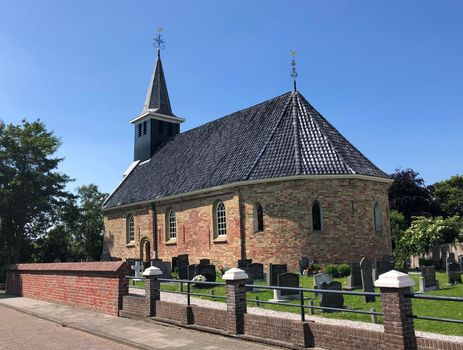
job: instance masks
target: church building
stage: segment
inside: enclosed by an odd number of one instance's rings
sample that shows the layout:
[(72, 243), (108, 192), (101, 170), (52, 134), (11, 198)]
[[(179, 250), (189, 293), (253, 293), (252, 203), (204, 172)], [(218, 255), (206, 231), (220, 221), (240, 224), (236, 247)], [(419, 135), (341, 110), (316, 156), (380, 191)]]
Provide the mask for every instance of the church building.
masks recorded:
[(297, 270), (300, 257), (305, 256), (322, 264), (359, 262), (363, 255), (374, 261), (392, 253), (389, 221), (388, 190), (391, 180), (333, 127), (296, 89), (182, 133), (179, 125), (185, 120), (173, 114), (158, 47), (156, 64), (149, 86), (142, 113), (131, 121), (134, 132), (134, 161), (124, 173), (122, 181), (104, 202), (104, 252), (113, 258), (150, 260), (156, 257), (169, 262), (174, 255), (189, 254), (189, 263), (197, 263), (201, 259), (210, 259), (213, 264), (235, 268), (238, 259), (251, 259), (260, 263), (287, 263), (289, 270)]

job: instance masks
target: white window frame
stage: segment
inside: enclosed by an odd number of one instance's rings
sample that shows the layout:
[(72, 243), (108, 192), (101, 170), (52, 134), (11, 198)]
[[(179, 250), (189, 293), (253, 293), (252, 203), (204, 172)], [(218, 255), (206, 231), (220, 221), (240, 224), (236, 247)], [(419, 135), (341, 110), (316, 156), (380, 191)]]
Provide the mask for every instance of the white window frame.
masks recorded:
[(167, 217), (167, 223), (168, 233), (168, 237), (167, 235), (168, 240), (176, 240), (177, 236), (176, 214), (174, 210), (169, 210)]
[(134, 242), (135, 238), (135, 228), (134, 219), (133, 215), (129, 215), (127, 218), (127, 243)]
[(215, 214), (216, 236), (219, 237), (223, 237), (227, 236), (227, 232), (226, 213), (226, 209), (225, 204), (221, 201), (216, 204), (215, 210)]

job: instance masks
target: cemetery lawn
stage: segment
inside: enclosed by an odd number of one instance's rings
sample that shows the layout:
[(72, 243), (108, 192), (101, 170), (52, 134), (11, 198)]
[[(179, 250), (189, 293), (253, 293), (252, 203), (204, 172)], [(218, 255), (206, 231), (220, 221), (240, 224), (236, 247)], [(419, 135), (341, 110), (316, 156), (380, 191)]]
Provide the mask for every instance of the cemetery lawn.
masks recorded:
[[(463, 320), (463, 304), (459, 302), (426, 300), (412, 299), (414, 315), (436, 317)], [(461, 324), (422, 320), (414, 320), (416, 330), (443, 334), (463, 336), (463, 328)], [(382, 312), (381, 298), (377, 297), (375, 302), (365, 304), (364, 297), (351, 295), (344, 295), (344, 302), (345, 308), (357, 310), (362, 310), (369, 311), (373, 308), (378, 312)], [(451, 296), (463, 297), (463, 284), (453, 285), (448, 285), (445, 272), (436, 272), (436, 277), (439, 281), (440, 286), (440, 290), (428, 292), (427, 295)], [(357, 314), (346, 312), (324, 312), (320, 310), (314, 310), (314, 315), (322, 317), (367, 322), (372, 322), (370, 315)], [(191, 288), (192, 293), (205, 294), (225, 295), (225, 285), (212, 288)], [(255, 300), (257, 296), (262, 302), (273, 298), (273, 291), (268, 290), (264, 290), (259, 292), (247, 292), (247, 299)], [(259, 304), (261, 308), (288, 312), (299, 313), (299, 308), (286, 306), (275, 304)], [(313, 288), (313, 277), (300, 276), (300, 285), (304, 288)], [(160, 290), (167, 291), (179, 291), (180, 284), (168, 284), (163, 283)], [(318, 299), (313, 293), (304, 293), (307, 305), (309, 299), (313, 300), (315, 307), (319, 305)], [(415, 282), (414, 291), (418, 291), (418, 275), (412, 274), (411, 277)], [(336, 280), (342, 283), (343, 287), (347, 285), (347, 278), (337, 278)], [(226, 302), (222, 299), (216, 299), (206, 296), (203, 298), (220, 302)], [(252, 307), (256, 306), (256, 302), (248, 302), (248, 306)], [(259, 281), (254, 284), (262, 285), (266, 285), (265, 281)], [(294, 300), (289, 302), (298, 306), (299, 300)], [(382, 317), (378, 316), (377, 323), (383, 323)], [(143, 282), (137, 282), (138, 286), (143, 286)], [(224, 282), (219, 277), (216, 282)], [(185, 293), (187, 289), (186, 283), (184, 289)], [(306, 315), (310, 311), (306, 309)], [(379, 292), (379, 288), (374, 290)]]

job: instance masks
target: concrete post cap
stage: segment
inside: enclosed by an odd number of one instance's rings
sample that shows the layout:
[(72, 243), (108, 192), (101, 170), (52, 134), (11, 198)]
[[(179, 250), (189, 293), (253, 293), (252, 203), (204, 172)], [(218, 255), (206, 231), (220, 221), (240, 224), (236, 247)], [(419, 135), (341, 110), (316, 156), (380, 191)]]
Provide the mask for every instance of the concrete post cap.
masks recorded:
[(378, 279), (374, 283), (375, 287), (392, 288), (400, 288), (411, 287), (415, 284), (413, 280), (407, 274), (394, 270), (390, 271), (380, 275)]
[(144, 276), (158, 276), (162, 275), (162, 270), (156, 267), (152, 266), (144, 270), (143, 275)]
[(248, 279), (248, 275), (242, 270), (238, 268), (233, 268), (227, 271), (226, 271), (222, 278), (225, 280), (246, 280)]

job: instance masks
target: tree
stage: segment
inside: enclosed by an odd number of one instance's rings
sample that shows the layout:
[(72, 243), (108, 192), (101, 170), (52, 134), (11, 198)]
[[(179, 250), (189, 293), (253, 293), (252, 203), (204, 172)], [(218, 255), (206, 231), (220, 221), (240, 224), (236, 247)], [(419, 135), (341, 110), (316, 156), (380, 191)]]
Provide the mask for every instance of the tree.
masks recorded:
[(76, 241), (80, 246), (81, 250), (86, 257), (95, 260), (99, 260), (102, 254), (103, 242), (103, 231), (104, 227), (102, 206), (107, 194), (99, 191), (98, 186), (94, 184), (78, 187), (77, 193), (79, 204), (79, 215), (77, 231), (75, 235)]
[(64, 189), (70, 180), (67, 175), (60, 173), (57, 168), (62, 159), (54, 156), (60, 145), (60, 140), (51, 132), (47, 131), (45, 125), (39, 120), (31, 122), (24, 121), (18, 125), (0, 123), (0, 215), (2, 223), (0, 230), (2, 238), (0, 249), (0, 253), (5, 263), (16, 263), (20, 261), (20, 254), (24, 244), (41, 235), (52, 227), (53, 219), (58, 208), (72, 196)]
[(418, 173), (411, 169), (407, 169), (403, 170), (398, 170), (393, 174), (391, 176), (394, 181), (389, 189), (389, 194), (390, 208), (394, 209), (403, 214), (407, 223), (410, 223), (412, 216), (432, 216), (435, 210), (431, 204), (430, 190), (425, 185), (423, 179), (419, 177)]
[(438, 182), (431, 186), (430, 187), (431, 194), (433, 201), (439, 209), (442, 215), (446, 217), (457, 215), (463, 217), (463, 176), (457, 175), (452, 177), (448, 180)]

